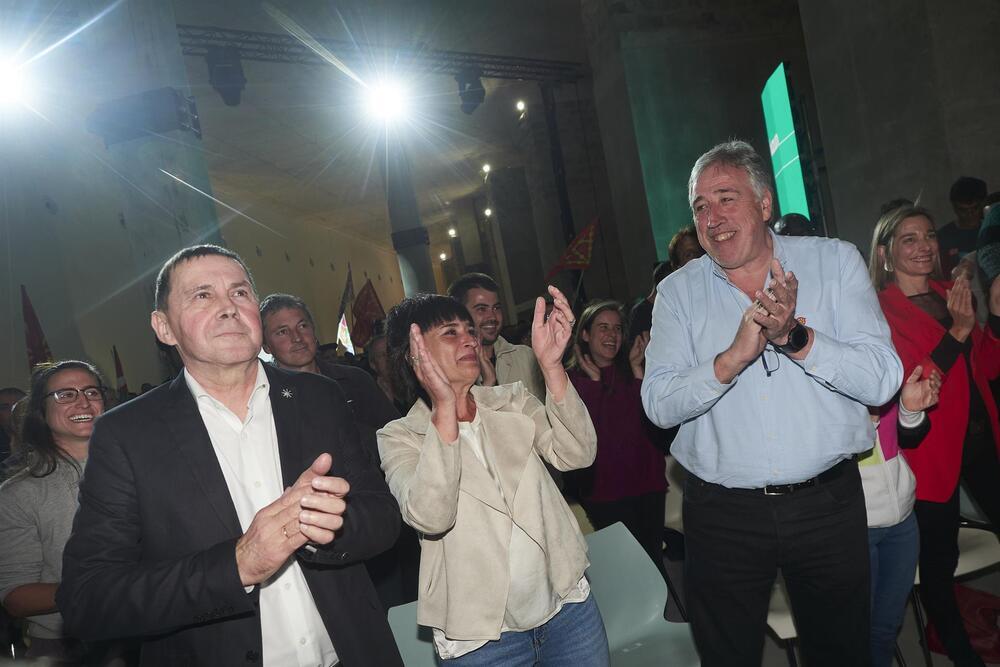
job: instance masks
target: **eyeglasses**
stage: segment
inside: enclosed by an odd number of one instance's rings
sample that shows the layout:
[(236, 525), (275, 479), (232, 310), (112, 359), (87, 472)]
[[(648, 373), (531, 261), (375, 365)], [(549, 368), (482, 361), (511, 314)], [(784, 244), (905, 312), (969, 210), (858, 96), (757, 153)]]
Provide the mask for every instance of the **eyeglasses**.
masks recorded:
[(58, 389), (45, 395), (45, 398), (52, 397), (57, 404), (68, 404), (76, 402), (81, 392), (87, 400), (93, 402), (103, 402), (105, 399), (105, 393), (106, 389), (104, 387), (90, 386), (82, 389), (68, 388)]
[[(773, 374), (777, 372), (780, 366), (780, 359), (781, 355), (769, 345), (766, 345), (761, 355), (761, 360), (767, 377), (770, 378)], [(773, 364), (769, 364), (767, 359), (768, 351), (774, 356)]]

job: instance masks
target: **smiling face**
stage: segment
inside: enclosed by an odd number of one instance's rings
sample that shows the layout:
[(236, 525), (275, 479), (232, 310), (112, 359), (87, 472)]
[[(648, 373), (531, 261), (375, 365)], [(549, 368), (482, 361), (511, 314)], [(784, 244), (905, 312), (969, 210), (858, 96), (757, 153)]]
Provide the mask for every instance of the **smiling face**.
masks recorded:
[(490, 346), (494, 344), (499, 336), (503, 323), (503, 315), (498, 293), (477, 287), (469, 290), (466, 294), (464, 304), (470, 313), (484, 345)]
[(199, 371), (207, 373), (246, 364), (255, 359), (261, 347), (262, 334), (257, 299), (246, 273), (236, 261), (222, 255), (205, 255), (186, 260), (174, 267), (166, 311), (153, 311), (151, 323), (160, 341), (176, 347), (186, 368), (198, 375)]
[(480, 372), (478, 353), (479, 340), (474, 326), (463, 320), (456, 319), (445, 323), (433, 326), (422, 333), (427, 350), (441, 370), (446, 380), (453, 385), (471, 385), (478, 379)]
[(769, 233), (765, 222), (771, 218), (771, 192), (765, 192), (759, 201), (752, 187), (749, 175), (744, 169), (723, 164), (715, 164), (706, 168), (698, 178), (694, 188), (692, 206), (699, 243), (720, 267), (731, 270), (743, 268), (755, 262), (768, 261), (771, 255)]
[(48, 396), (45, 400), (44, 407), (45, 421), (51, 432), (53, 440), (61, 449), (65, 449), (72, 443), (89, 442), (95, 419), (104, 412), (104, 402), (100, 400), (89, 400), (83, 393), (84, 388), (99, 387), (99, 380), (88, 371), (76, 368), (72, 368), (57, 372), (47, 381), (46, 394), (64, 389), (77, 389), (79, 393), (76, 399), (71, 403), (62, 404), (57, 402), (53, 396)]
[[(938, 242), (933, 224), (927, 217), (920, 215), (904, 219), (896, 228), (891, 246), (891, 265), (897, 274), (908, 277), (919, 277), (933, 275), (938, 259)], [(880, 246), (881, 252), (885, 253), (884, 246)]]
[(299, 308), (283, 308), (269, 314), (263, 323), (264, 341), (264, 350), (273, 355), (281, 367), (294, 370), (308, 369), (312, 366), (316, 358), (318, 343), (312, 322), (304, 311)]
[(616, 310), (604, 310), (594, 317), (589, 328), (581, 333), (581, 337), (588, 345), (591, 357), (597, 366), (602, 367), (610, 366), (614, 361), (623, 343), (623, 331), (622, 318)]

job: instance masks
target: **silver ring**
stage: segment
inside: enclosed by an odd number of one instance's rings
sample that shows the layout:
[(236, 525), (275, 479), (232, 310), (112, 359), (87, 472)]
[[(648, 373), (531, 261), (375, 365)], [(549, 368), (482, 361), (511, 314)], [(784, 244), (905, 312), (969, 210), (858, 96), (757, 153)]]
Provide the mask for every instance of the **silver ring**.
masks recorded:
[(290, 539), (287, 533), (286, 527), (284, 524), (282, 527), (282, 532), (285, 538), (286, 539)]

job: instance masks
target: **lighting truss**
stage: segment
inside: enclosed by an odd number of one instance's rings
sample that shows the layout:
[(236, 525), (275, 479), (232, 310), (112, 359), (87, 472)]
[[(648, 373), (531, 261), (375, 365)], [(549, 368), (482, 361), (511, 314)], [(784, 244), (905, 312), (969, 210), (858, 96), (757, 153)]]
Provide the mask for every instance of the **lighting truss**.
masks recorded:
[[(471, 68), (478, 68), (486, 78), (572, 83), (589, 76), (588, 70), (581, 63), (453, 51), (404, 48), (386, 48), (369, 45), (360, 45), (344, 40), (317, 38), (317, 42), (341, 59), (361, 64), (372, 61), (374, 52), (389, 50), (394, 54), (397, 66), (428, 73), (454, 76)], [(327, 63), (312, 50), (290, 35), (205, 26), (178, 24), (177, 28), (183, 53), (192, 56), (205, 56), (210, 47), (233, 47), (238, 49), (242, 59), (260, 61), (299, 64), (322, 65)]]

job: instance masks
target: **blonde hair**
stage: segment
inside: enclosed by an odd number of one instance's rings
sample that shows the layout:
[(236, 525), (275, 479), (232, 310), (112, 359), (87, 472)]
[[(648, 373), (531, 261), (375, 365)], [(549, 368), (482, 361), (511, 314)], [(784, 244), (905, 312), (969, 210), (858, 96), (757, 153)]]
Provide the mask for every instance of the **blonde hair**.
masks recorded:
[[(872, 283), (876, 291), (880, 291), (895, 280), (893, 276), (894, 268), (891, 263), (897, 229), (901, 223), (907, 219), (915, 217), (924, 217), (930, 222), (932, 229), (935, 228), (934, 220), (929, 210), (916, 204), (900, 206), (885, 212), (879, 219), (874, 230), (869, 258), (869, 272)], [(931, 277), (938, 280), (943, 279), (939, 252), (934, 259), (935, 265)], [(880, 247), (884, 249), (882, 258), (879, 252)]]

